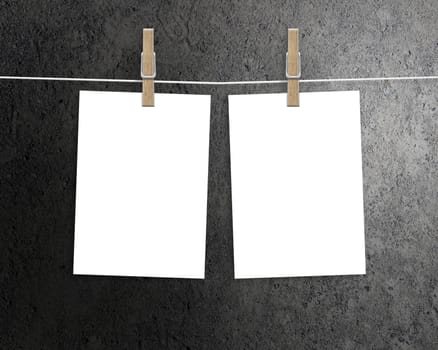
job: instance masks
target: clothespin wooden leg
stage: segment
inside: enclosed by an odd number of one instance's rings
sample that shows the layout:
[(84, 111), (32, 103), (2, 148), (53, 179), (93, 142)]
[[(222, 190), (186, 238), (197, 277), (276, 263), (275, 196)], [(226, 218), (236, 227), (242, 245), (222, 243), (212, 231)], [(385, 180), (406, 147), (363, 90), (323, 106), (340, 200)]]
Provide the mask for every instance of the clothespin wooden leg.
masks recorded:
[[(151, 77), (155, 75), (154, 38), (154, 28), (149, 28), (147, 29), (143, 29), (143, 42), (142, 75)], [(148, 78), (146, 79), (142, 76), (143, 80), (142, 95), (142, 106), (147, 106), (154, 107), (154, 78)]]
[(291, 76), (295, 76), (297, 78), (292, 78), (288, 77), (287, 98), (287, 106), (292, 107), (299, 107), (299, 78), (301, 67), (300, 69), (299, 44), (299, 33), (298, 29), (293, 29), (289, 28), (288, 31), (288, 44), (287, 67), (287, 75)]

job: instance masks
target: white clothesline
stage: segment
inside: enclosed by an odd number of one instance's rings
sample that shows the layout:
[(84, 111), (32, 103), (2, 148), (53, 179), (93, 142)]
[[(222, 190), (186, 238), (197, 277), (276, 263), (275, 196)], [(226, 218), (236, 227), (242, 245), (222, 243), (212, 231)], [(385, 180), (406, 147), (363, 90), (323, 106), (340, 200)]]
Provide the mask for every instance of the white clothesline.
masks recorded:
[[(121, 79), (93, 78), (56, 77), (42, 77), (20, 76), (0, 76), (0, 80), (25, 80), (48, 81), (86, 82), (120, 83), (141, 83), (143, 80)], [(382, 77), (360, 78), (337, 78), (315, 79), (307, 79), (300, 80), (300, 83), (315, 83), (338, 82), (356, 82), (379, 81), (396, 81), (419, 80), (431, 80), (438, 79), (438, 76), (405, 76), (403, 77)], [(287, 83), (287, 80), (270, 80), (262, 81), (264, 80), (250, 81), (184, 81), (162, 80), (154, 80), (155, 84), (170, 84), (193, 85), (213, 85), (217, 86), (224, 85), (255, 85), (278, 84), (283, 84)]]

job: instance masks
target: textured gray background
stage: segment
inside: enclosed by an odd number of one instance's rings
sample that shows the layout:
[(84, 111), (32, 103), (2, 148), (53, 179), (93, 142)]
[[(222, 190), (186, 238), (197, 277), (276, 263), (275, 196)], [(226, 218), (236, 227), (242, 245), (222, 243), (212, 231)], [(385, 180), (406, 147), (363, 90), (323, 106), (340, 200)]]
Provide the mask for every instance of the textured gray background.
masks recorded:
[[(302, 84), (303, 91), (360, 89), (361, 97), (367, 275), (284, 279), (233, 280), (231, 196), (227, 93), (284, 92), (286, 86), (230, 87), (156, 86), (160, 92), (212, 93), (208, 202), (206, 280), (191, 280), (72, 276), (78, 99), (79, 89), (140, 91), (140, 84), (116, 84), (0, 81), (0, 349), (434, 349), (438, 348), (438, 81)], [(304, 79), (438, 74), (438, 1), (321, 1), (238, 1), (79, 1), (21, 2), (0, 0), (0, 75), (31, 75), (138, 79), (142, 27), (155, 27), (158, 79), (227, 80), (283, 79), (287, 27), (300, 27)]]

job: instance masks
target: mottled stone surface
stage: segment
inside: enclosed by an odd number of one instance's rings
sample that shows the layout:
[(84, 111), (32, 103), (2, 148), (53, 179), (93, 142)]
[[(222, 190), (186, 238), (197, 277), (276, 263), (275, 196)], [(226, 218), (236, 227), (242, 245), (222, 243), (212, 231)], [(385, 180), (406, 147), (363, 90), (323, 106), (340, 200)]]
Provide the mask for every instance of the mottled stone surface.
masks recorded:
[[(140, 84), (114, 84), (12, 81), (0, 81), (0, 349), (438, 349), (438, 81), (302, 84), (303, 91), (360, 89), (361, 97), (367, 276), (233, 280), (231, 191), (227, 93), (285, 92), (285, 85), (249, 87), (157, 86), (159, 92), (212, 93), (208, 202), (206, 280), (197, 280), (72, 276), (76, 159), (79, 89), (140, 91)], [(283, 79), (287, 26), (300, 26), (304, 78), (422, 75), (438, 74), (438, 3), (434, 1), (355, 1), (257, 2), (193, 1), (189, 2), (137, 1), (16, 2), (0, 1), (0, 75), (36, 75), (138, 79), (141, 27), (155, 26), (159, 79), (224, 80)]]

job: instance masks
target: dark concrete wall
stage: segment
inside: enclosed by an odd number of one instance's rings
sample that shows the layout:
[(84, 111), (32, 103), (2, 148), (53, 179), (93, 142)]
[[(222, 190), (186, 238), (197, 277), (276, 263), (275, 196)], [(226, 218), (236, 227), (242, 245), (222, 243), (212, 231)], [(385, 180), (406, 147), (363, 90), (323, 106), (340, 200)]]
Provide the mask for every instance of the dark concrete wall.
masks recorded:
[[(360, 89), (361, 102), (367, 265), (367, 276), (233, 280), (231, 193), (227, 93), (285, 92), (285, 86), (220, 87), (159, 85), (157, 91), (212, 94), (208, 204), (206, 280), (194, 280), (72, 276), (78, 103), (79, 89), (139, 91), (141, 85), (2, 80), (0, 84), (0, 349), (438, 349), (438, 81), (302, 84), (303, 91)], [(303, 64), (303, 79), (405, 75), (438, 75), (438, 3), (434, 1), (265, 1), (79, 1), (4, 1), (0, 1), (0, 75), (88, 77), (138, 79), (142, 27), (155, 27), (158, 79), (193, 80), (236, 80), (283, 79), (287, 27), (300, 27)]]

